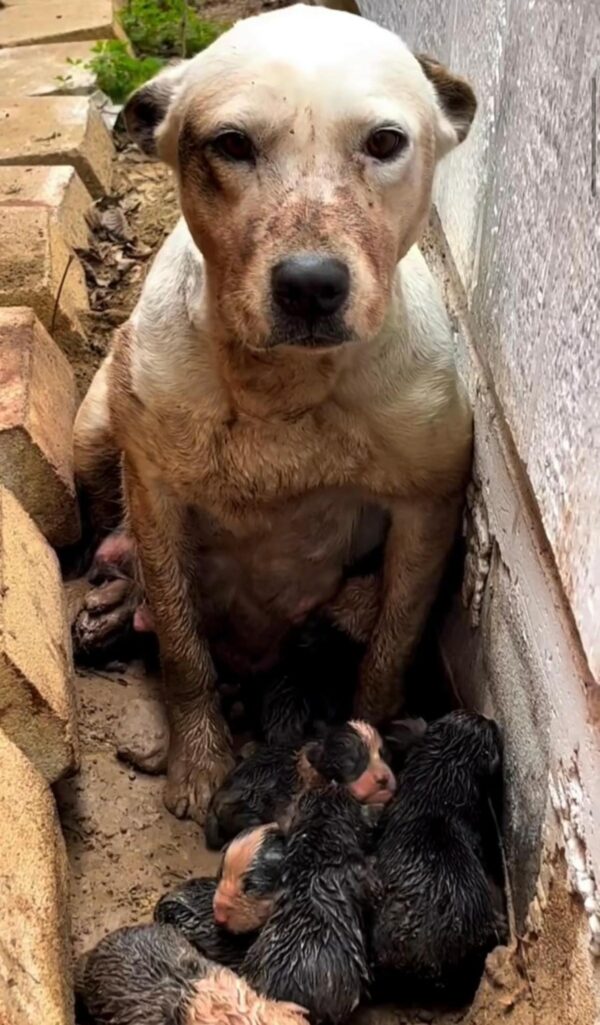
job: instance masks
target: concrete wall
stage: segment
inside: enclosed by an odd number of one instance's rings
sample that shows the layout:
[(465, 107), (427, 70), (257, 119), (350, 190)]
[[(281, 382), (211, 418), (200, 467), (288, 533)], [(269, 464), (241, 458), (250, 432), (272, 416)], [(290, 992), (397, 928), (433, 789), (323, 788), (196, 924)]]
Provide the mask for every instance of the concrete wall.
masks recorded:
[(596, 951), (600, 935), (595, 877), (600, 878), (600, 687), (600, 415), (600, 199), (592, 194), (592, 75), (600, 72), (600, 7), (596, 0), (530, 0), (520, 3), (491, 0), (360, 0), (361, 12), (400, 33), (414, 50), (433, 54), (472, 81), (480, 106), (469, 140), (442, 164), (436, 185), (434, 226), (425, 248), (457, 323), (457, 354), (474, 403), (476, 420), (475, 481), (470, 498), (467, 615), (458, 601), (445, 638), (448, 656), (465, 697), (497, 714), (506, 728), (508, 773), (507, 836), (519, 922), (524, 922), (535, 892), (543, 852), (555, 841), (565, 845), (571, 884), (585, 908)]

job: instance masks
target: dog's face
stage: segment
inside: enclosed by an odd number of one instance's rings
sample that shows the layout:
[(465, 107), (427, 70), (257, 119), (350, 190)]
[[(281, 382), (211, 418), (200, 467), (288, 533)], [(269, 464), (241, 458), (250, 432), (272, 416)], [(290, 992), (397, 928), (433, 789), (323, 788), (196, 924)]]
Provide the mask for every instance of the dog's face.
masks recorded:
[(437, 159), (465, 137), (476, 107), (471, 87), (428, 58), (416, 58), (395, 35), (354, 15), (300, 5), (238, 23), (205, 52), (166, 71), (133, 96), (125, 114), (131, 135), (146, 152), (156, 153), (177, 169), (182, 209), (192, 235), (205, 258), (210, 301), (217, 307), (219, 320), (231, 338), (256, 350), (289, 344), (314, 349), (368, 341), (381, 331), (389, 302), (395, 265), (418, 237), (429, 210), (433, 173)]

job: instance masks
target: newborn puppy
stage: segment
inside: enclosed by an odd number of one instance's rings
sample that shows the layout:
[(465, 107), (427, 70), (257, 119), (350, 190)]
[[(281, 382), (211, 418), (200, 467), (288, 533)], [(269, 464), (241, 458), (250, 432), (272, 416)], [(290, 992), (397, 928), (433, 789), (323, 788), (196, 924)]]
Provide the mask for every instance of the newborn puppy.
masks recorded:
[(262, 999), (240, 978), (227, 968), (220, 967), (203, 958), (176, 929), (168, 925), (145, 925), (118, 930), (105, 937), (87, 957), (82, 976), (80, 997), (97, 1025), (243, 1025), (308, 1025), (301, 1008)]
[(233, 840), (225, 850), (217, 878), (199, 878), (189, 880), (162, 897), (155, 907), (154, 918), (157, 922), (174, 926), (206, 957), (218, 963), (234, 968), (239, 967), (249, 947), (269, 915), (279, 888), (281, 867), (285, 848), (284, 837), (276, 825), (272, 824), (245, 831)]
[(216, 850), (245, 828), (282, 819), (296, 791), (302, 786), (311, 786), (318, 782), (335, 782), (346, 786), (357, 799), (366, 803), (380, 805), (389, 800), (395, 789), (395, 779), (384, 758), (383, 741), (374, 728), (359, 720), (326, 730), (321, 738), (306, 745), (299, 754), (293, 746), (262, 746), (237, 765), (214, 796), (209, 807), (205, 829), (207, 846)]
[(417, 987), (430, 991), (467, 988), (479, 980), (486, 954), (501, 940), (487, 869), (485, 822), (489, 820), (488, 798), (501, 764), (501, 738), (497, 724), (481, 716), (458, 710), (430, 725), (421, 741), (408, 754), (396, 797), (383, 814), (376, 849), (376, 867), (381, 889), (372, 935), (373, 953), (384, 983)]
[(346, 789), (330, 785), (301, 793), (293, 809), (281, 877), (282, 889), (270, 918), (249, 951), (242, 966), (242, 973), (255, 988), (267, 997), (297, 1002), (307, 1009), (312, 1021), (333, 1023), (344, 1022), (357, 1005), (369, 982), (365, 933), (365, 913), (371, 897), (366, 853), (369, 833), (364, 809)]
[(392, 720), (382, 729), (383, 739), (388, 761), (395, 775), (401, 771), (412, 748), (420, 742), (424, 736), (427, 729), (427, 722), (422, 718), (408, 718), (400, 720)]

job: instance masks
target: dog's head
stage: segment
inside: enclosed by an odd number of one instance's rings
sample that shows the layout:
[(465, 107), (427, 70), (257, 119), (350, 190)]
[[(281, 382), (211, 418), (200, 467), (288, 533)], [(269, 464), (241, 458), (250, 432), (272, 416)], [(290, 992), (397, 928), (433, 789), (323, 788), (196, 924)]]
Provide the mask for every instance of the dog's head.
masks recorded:
[(146, 153), (160, 156), (177, 170), (182, 210), (194, 240), (205, 257), (209, 295), (229, 336), (256, 350), (282, 345), (322, 348), (371, 339), (381, 330), (389, 303), (395, 266), (419, 235), (428, 214), (434, 168), (439, 158), (465, 138), (477, 106), (470, 86), (428, 57), (415, 57), (398, 37), (369, 21), (337, 11), (300, 5), (239, 22), (204, 52), (166, 70), (132, 96), (125, 109), (129, 133)]

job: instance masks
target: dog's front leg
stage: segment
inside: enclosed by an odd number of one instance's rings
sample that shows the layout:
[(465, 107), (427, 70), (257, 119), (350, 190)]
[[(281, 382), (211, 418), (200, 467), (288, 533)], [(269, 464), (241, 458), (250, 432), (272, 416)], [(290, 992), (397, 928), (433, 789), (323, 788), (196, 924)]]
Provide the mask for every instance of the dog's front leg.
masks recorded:
[(170, 735), (165, 802), (169, 810), (178, 817), (190, 817), (202, 823), (211, 796), (233, 764), (230, 747), (230, 737), (219, 708), (214, 668), (206, 640), (202, 636), (202, 611), (195, 607), (190, 586), (190, 562), (186, 555), (185, 534), (181, 509), (176, 501), (144, 481), (131, 462), (126, 461), (124, 469), (124, 485), (130, 527), (136, 541), (145, 594), (153, 615), (159, 642), (164, 687), (170, 727)]
[(355, 714), (377, 724), (396, 714), (403, 703), (402, 675), (419, 638), (435, 595), (452, 542), (455, 537), (463, 495), (437, 500), (399, 501), (392, 510), (392, 520), (385, 551), (380, 612), (362, 663), (355, 703)]

